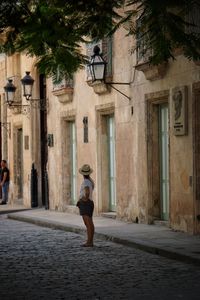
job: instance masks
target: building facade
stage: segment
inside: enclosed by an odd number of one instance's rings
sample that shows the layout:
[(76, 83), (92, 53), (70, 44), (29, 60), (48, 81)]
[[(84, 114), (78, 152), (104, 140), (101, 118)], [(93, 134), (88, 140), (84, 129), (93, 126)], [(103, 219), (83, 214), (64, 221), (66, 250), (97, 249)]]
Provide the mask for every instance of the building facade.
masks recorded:
[[(176, 60), (157, 66), (150, 66), (147, 58), (130, 53), (135, 43), (132, 37), (128, 37), (122, 28), (109, 40), (101, 41), (99, 45), (108, 62), (107, 84), (100, 81), (92, 82), (87, 69), (81, 70), (75, 74), (73, 80), (64, 79), (57, 85), (53, 83), (51, 78), (46, 78), (35, 69), (34, 60), (20, 54), (10, 57), (2, 57), (0, 63), (1, 70), (1, 123), (10, 123), (7, 127), (1, 126), (2, 142), (1, 146), (2, 158), (7, 158), (11, 172), (10, 203), (21, 202), (27, 207), (31, 207), (31, 170), (33, 162), (38, 174), (38, 206), (45, 205), (47, 188), (44, 174), (48, 174), (48, 206), (51, 210), (77, 212), (76, 204), (82, 179), (78, 169), (85, 163), (89, 164), (94, 171), (92, 175), (95, 182), (94, 199), (96, 215), (109, 214), (126, 221), (151, 224), (158, 220), (166, 222), (170, 228), (196, 234), (200, 233), (200, 167), (199, 128), (200, 67), (197, 62), (187, 60), (181, 53), (177, 53)], [(36, 100), (30, 104), (23, 97), (18, 78), (22, 78), (27, 70), (35, 80), (33, 93), (36, 99), (46, 99), (46, 109), (41, 108)], [(22, 104), (21, 111), (6, 106), (3, 86), (7, 83), (2, 78), (14, 78), (18, 93), (18, 101)], [(94, 45), (83, 46), (83, 51), (90, 55)]]

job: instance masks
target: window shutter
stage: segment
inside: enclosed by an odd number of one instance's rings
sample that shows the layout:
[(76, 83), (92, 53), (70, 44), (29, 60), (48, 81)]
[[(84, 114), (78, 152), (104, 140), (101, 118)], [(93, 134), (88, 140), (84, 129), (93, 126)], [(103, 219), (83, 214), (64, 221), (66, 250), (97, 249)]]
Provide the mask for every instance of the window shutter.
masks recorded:
[(102, 51), (104, 60), (107, 62), (106, 69), (106, 77), (111, 77), (112, 75), (112, 39), (111, 37), (107, 37), (102, 40)]
[(189, 11), (187, 18), (186, 16), (186, 21), (192, 25), (188, 25), (190, 26), (186, 28), (186, 32), (191, 33), (193, 33), (200, 34), (200, 6), (196, 4), (196, 5), (194, 4), (190, 12)]
[(152, 57), (153, 53), (153, 50), (151, 49), (147, 49), (145, 40), (146, 42), (147, 37), (146, 35), (144, 36), (142, 32), (142, 30), (140, 30), (141, 26), (141, 22), (140, 19), (137, 19), (136, 22), (136, 29), (137, 27), (136, 34), (136, 48), (137, 64), (142, 63), (148, 62), (151, 55)]

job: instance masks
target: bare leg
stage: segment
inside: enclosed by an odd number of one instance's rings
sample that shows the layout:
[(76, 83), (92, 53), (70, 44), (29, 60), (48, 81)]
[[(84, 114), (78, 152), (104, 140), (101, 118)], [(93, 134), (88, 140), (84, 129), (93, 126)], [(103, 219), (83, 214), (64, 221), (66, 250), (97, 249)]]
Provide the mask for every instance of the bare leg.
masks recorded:
[(93, 244), (94, 230), (94, 226), (93, 222), (92, 217), (89, 217), (89, 243), (92, 244)]
[(86, 245), (92, 246), (93, 244), (94, 230), (94, 226), (92, 218), (86, 215), (82, 216), (83, 218), (84, 224), (86, 225), (87, 233), (87, 241), (85, 245), (88, 246)]

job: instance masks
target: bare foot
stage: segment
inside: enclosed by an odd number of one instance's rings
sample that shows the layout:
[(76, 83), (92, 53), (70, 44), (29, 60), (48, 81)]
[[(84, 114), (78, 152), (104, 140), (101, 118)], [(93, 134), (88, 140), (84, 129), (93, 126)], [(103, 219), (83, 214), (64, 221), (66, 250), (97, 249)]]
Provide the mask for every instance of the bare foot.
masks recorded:
[(93, 244), (86, 243), (81, 246), (83, 247), (93, 247)]

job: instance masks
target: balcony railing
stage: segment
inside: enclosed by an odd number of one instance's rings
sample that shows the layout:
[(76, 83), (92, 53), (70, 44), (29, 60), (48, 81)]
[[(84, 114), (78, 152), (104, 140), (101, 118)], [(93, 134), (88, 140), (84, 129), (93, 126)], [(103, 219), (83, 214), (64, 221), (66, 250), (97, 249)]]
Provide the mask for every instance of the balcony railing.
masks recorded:
[(58, 83), (53, 83), (53, 92), (56, 91), (67, 88), (72, 89), (73, 87), (73, 79), (65, 78), (60, 82)]

